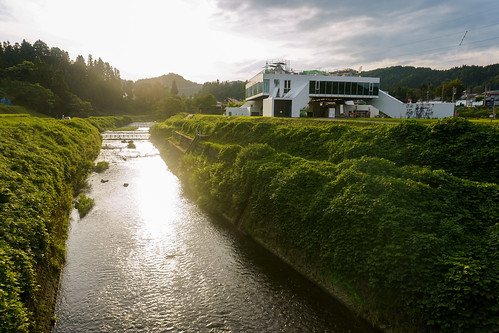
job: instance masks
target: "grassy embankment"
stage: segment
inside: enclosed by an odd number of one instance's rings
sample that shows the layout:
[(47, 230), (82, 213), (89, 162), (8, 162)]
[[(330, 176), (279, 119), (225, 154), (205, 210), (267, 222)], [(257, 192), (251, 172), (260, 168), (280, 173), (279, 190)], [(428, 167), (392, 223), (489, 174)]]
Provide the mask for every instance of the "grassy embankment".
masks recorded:
[[(195, 116), (189, 119), (175, 117), (151, 128), (152, 138), (162, 150), (166, 159), (191, 193), (207, 208), (224, 214), (246, 232), (257, 239), (334, 293), (373, 323), (390, 327), (394, 331), (424, 331), (428, 329), (457, 332), (494, 331), (499, 325), (499, 185), (499, 139), (497, 127), (486, 124), (476, 124), (459, 118), (425, 123), (413, 121), (390, 123), (250, 118), (234, 118)], [(175, 131), (194, 137), (197, 132), (209, 136), (182, 155), (176, 147), (186, 149), (189, 145)]]
[(93, 168), (93, 161), (100, 150), (101, 140), (97, 127), (103, 129), (116, 126), (122, 119), (118, 118), (98, 118), (63, 120), (31, 117), (29, 110), (17, 110), (20, 116), (0, 115), (0, 332), (50, 332), (56, 294), (61, 267), (64, 259), (66, 234), (69, 214), (74, 196), (82, 186), (87, 175)]

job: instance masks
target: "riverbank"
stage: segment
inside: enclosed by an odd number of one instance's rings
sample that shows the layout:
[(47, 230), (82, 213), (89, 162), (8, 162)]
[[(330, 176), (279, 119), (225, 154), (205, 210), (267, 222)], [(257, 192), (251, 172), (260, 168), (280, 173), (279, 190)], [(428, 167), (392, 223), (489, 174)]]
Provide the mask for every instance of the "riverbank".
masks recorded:
[(86, 177), (93, 169), (93, 161), (100, 151), (101, 139), (98, 128), (111, 128), (129, 120), (115, 117), (62, 120), (33, 117), (26, 114), (21, 116), (11, 115), (0, 118), (0, 286), (0, 315), (1, 331), (16, 332), (50, 332), (54, 317), (54, 308), (61, 268), (64, 261), (68, 222), (74, 196), (84, 186)]
[[(224, 214), (244, 231), (325, 287), (374, 324), (392, 331), (414, 331), (435, 330), (446, 331), (491, 330), (499, 318), (493, 304), (498, 297), (496, 276), (499, 270), (493, 249), (497, 249), (498, 185), (493, 181), (498, 179), (497, 155), (498, 129), (457, 119), (424, 124), (409, 122), (394, 124), (319, 122), (287, 119), (237, 118), (195, 116), (189, 119), (174, 118), (151, 128), (152, 140), (160, 147), (166, 160), (198, 202), (209, 209)], [(470, 319), (465, 313), (474, 313)]]

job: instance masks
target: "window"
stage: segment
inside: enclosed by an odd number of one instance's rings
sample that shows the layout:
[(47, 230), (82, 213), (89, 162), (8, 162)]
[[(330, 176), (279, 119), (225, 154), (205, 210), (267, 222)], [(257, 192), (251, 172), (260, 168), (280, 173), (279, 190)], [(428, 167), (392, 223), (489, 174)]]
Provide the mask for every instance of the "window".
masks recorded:
[(331, 81), (327, 81), (326, 84), (326, 94), (332, 94), (332, 83)]
[(339, 82), (339, 89), (338, 94), (340, 95), (344, 95), (345, 93), (345, 82)]
[(315, 81), (310, 81), (309, 84), (309, 94), (314, 94), (315, 92)]
[(351, 95), (351, 89), (352, 85), (351, 82), (346, 82), (345, 89), (345, 95)]
[(269, 88), (270, 84), (269, 79), (264, 79), (263, 82), (263, 93), (268, 94), (269, 92)]
[(284, 94), (288, 93), (291, 89), (291, 80), (284, 80)]
[(352, 82), (352, 87), (351, 94), (354, 95), (358, 95), (358, 84), (356, 82)]
[(339, 92), (339, 82), (333, 82), (333, 94), (338, 94)]
[(320, 94), (326, 94), (326, 82), (324, 81), (320, 81)]

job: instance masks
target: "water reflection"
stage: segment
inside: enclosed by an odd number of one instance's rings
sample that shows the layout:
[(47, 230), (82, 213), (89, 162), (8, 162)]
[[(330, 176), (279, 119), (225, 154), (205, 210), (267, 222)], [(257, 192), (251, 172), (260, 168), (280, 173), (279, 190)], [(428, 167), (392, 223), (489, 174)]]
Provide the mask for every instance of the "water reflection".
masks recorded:
[(110, 169), (101, 174), (93, 174), (90, 178), (91, 189), (89, 195), (97, 201), (94, 209), (81, 221), (73, 214), (67, 245), (67, 261), (63, 270), (56, 314), (59, 319), (53, 332), (294, 332), (369, 332), (370, 328), (358, 320), (336, 302), (248, 238), (223, 221), (219, 221), (200, 211), (196, 205), (183, 195), (177, 178), (169, 171), (149, 141), (135, 141), (136, 149), (127, 149), (126, 144), (118, 141), (105, 141), (99, 160), (110, 161)]

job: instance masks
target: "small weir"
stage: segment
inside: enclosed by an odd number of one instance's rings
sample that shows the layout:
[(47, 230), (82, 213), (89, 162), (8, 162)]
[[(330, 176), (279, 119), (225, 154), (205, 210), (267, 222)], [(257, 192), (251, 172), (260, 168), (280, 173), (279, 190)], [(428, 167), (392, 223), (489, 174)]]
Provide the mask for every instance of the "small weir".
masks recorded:
[(128, 125), (127, 127), (137, 127), (137, 130), (133, 131), (109, 131), (101, 133), (103, 140), (149, 140), (150, 135), (149, 132), (149, 128), (154, 123), (148, 122), (135, 122)]
[(102, 133), (103, 140), (148, 140), (150, 136), (149, 133), (145, 132), (146, 133), (136, 132), (114, 131), (110, 132)]
[[(86, 217), (80, 219), (75, 211), (72, 215), (67, 243), (67, 259), (62, 273), (56, 309), (56, 323), (52, 332), (336, 332), (373, 332), (372, 328), (331, 297), (228, 223), (207, 214), (185, 195), (177, 177), (170, 172), (154, 146), (147, 139), (136, 139), (137, 131), (125, 133), (105, 132), (102, 152), (96, 161), (108, 161), (110, 166), (108, 170), (90, 175), (87, 195), (95, 200), (95, 206)], [(118, 140), (133, 140), (137, 148), (128, 148), (126, 143)]]

